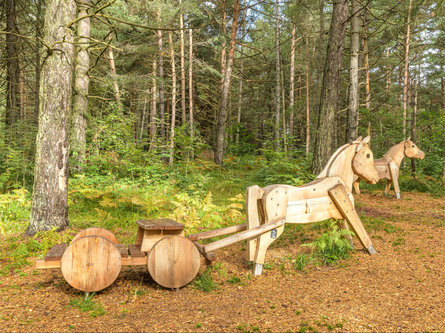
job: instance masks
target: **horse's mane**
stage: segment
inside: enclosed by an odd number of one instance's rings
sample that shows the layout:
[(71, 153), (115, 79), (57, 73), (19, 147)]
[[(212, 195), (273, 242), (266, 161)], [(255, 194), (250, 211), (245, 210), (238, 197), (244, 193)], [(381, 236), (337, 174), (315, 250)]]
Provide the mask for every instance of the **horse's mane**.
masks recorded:
[(316, 178), (323, 178), (328, 176), (328, 172), (330, 167), (338, 156), (347, 148), (356, 143), (348, 143), (338, 148), (330, 158), (324, 168)]
[(395, 150), (399, 149), (400, 145), (405, 143), (405, 141), (401, 141), (400, 143), (396, 144), (389, 149), (384, 155), (383, 157), (385, 157), (389, 156), (393, 154)]

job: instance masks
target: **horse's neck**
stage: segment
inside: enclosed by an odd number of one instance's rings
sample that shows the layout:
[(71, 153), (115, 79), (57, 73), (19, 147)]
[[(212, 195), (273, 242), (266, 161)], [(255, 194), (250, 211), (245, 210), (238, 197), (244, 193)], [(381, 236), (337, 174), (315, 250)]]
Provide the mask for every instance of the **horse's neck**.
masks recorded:
[(354, 175), (352, 168), (352, 160), (355, 154), (355, 150), (356, 146), (354, 145), (350, 145), (340, 152), (332, 162), (327, 171), (325, 177), (340, 177), (343, 181), (348, 191), (351, 192)]
[(402, 161), (405, 156), (404, 151), (404, 142), (402, 142), (390, 148), (390, 150), (385, 154), (385, 158), (393, 161), (399, 168)]

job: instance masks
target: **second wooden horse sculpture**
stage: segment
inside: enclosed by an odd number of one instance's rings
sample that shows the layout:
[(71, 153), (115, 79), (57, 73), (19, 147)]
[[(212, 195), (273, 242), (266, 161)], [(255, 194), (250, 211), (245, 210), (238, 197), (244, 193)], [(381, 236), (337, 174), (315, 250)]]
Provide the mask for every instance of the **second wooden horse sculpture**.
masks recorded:
[[(400, 166), (402, 161), (405, 156), (411, 158), (422, 159), (425, 157), (425, 153), (421, 150), (408, 137), (408, 139), (399, 143), (390, 148), (383, 158), (378, 159), (374, 162), (380, 179), (386, 179), (387, 183), (385, 189), (385, 194), (388, 194), (392, 183), (395, 192), (396, 198), (401, 199), (398, 181)], [(356, 176), (353, 183), (353, 186), (356, 193), (360, 194), (359, 184), (361, 180), (359, 176)]]
[[(257, 226), (281, 222), (275, 229), (249, 241), (249, 260), (255, 263), (255, 275), (261, 274), (267, 249), (272, 242), (280, 236), (284, 228), (284, 223), (310, 223), (322, 221), (330, 218), (346, 220), (350, 225), (364, 247), (370, 254), (374, 254), (375, 250), (367, 233), (355, 209), (351, 192), (353, 179), (355, 174), (366, 181), (375, 184), (379, 179), (377, 171), (374, 165), (373, 154), (367, 144), (371, 138), (366, 137), (340, 147), (331, 157), (323, 170), (314, 181), (299, 187), (284, 185), (270, 185), (263, 188), (252, 186), (247, 189), (246, 201), (247, 205), (247, 230), (259, 227)], [(344, 228), (348, 228), (348, 224), (344, 220), (341, 225)]]

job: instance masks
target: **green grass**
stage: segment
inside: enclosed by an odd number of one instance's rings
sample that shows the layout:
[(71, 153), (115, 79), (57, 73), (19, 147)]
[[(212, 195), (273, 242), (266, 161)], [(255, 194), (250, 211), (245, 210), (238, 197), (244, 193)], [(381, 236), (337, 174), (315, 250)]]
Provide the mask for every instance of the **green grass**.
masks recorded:
[(101, 304), (94, 301), (93, 300), (94, 292), (87, 297), (82, 297), (74, 299), (69, 302), (68, 306), (73, 307), (78, 309), (82, 312), (88, 312), (90, 316), (94, 318), (96, 317), (105, 315), (106, 312)]

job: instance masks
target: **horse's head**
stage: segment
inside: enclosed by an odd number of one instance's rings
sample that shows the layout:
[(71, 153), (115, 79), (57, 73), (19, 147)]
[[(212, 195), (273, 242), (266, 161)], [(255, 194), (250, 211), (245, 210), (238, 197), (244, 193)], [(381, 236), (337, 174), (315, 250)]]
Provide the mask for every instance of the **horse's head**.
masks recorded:
[(404, 152), (407, 157), (412, 158), (422, 159), (425, 157), (425, 153), (416, 146), (415, 143), (408, 138), (404, 143)]
[(373, 154), (371, 150), (367, 144), (371, 138), (369, 136), (361, 140), (361, 138), (353, 142), (357, 144), (355, 155), (352, 161), (352, 168), (355, 174), (357, 175), (368, 183), (375, 184), (378, 182), (379, 178), (378, 173), (374, 165), (374, 161)]

